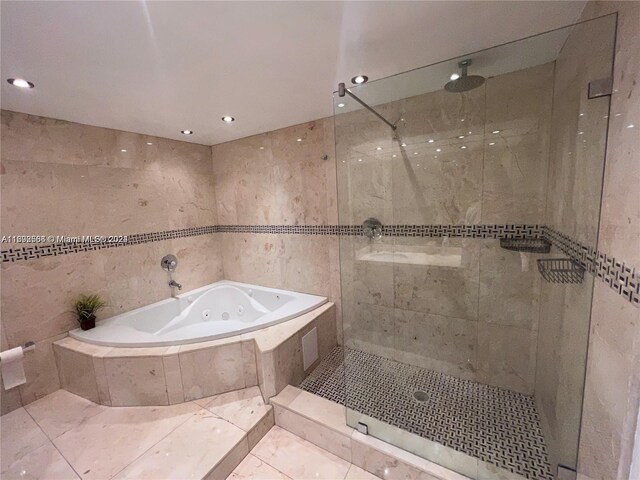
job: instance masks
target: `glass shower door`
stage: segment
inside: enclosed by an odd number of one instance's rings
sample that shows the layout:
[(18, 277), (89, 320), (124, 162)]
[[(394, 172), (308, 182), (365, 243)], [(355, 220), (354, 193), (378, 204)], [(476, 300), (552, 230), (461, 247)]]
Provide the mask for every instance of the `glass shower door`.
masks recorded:
[[(570, 236), (578, 244), (595, 245), (600, 202), (609, 97), (588, 98), (589, 83), (611, 74), (616, 16), (608, 16), (348, 89), (396, 128), (391, 128), (350, 96), (334, 94), (335, 117), (340, 235), (340, 254), (344, 348), (333, 367), (345, 385), (339, 398), (347, 407), (347, 424), (363, 433), (355, 439), (370, 435), (472, 478), (554, 479), (559, 468), (575, 469), (589, 323), (589, 311), (593, 277), (587, 274), (580, 285), (547, 284), (538, 271), (538, 260), (564, 257), (575, 262), (554, 235)], [(597, 39), (598, 48), (588, 55), (585, 38)]]

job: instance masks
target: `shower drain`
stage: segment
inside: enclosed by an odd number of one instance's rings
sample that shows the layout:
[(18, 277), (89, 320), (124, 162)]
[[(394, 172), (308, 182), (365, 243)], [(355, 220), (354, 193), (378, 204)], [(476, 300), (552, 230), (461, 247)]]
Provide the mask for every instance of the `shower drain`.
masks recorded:
[(425, 402), (429, 400), (429, 396), (426, 392), (418, 390), (420, 391), (414, 391), (413, 395), (416, 400), (420, 402)]

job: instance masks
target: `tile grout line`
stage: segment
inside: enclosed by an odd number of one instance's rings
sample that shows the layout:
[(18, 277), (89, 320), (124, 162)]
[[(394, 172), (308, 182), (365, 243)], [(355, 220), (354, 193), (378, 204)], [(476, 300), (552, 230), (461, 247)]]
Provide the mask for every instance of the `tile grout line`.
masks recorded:
[[(192, 418), (194, 417), (196, 412), (192, 412), (187, 418), (172, 429), (169, 432), (156, 442), (152, 444), (149, 448), (143, 451), (140, 455), (136, 457), (130, 462), (126, 464), (123, 468), (119, 470), (113, 475), (107, 478), (114, 478), (121, 473), (127, 468), (138, 460), (151, 450), (162, 441), (170, 435), (176, 430), (183, 425)], [(130, 407), (110, 407), (113, 408), (132, 408)]]
[[(346, 462), (347, 461), (343, 459), (323, 448), (318, 446), (311, 442), (293, 433), (278, 425), (274, 424), (269, 431), (263, 438), (264, 439), (271, 430), (275, 427), (279, 428), (291, 435), (295, 437), (303, 444), (310, 444), (314, 448), (316, 448), (336, 457), (337, 458)], [(291, 477), (281, 470), (277, 468), (270, 463), (266, 460), (253, 453), (253, 450), (262, 442), (262, 438), (261, 441), (248, 453), (262, 462), (268, 465), (272, 468), (281, 473), (286, 477), (293, 480), (293, 477)], [(345, 474), (345, 478), (348, 473), (349, 469), (348, 468)], [(352, 465), (349, 461), (348, 464)]]
[[(25, 407), (25, 412), (29, 415), (37, 426), (42, 432), (48, 440), (48, 441), (59, 454), (61, 457), (74, 472), (80, 480), (82, 477), (76, 469), (70, 462), (63, 454), (51, 438), (47, 434), (44, 430), (36, 420)], [(87, 418), (90, 418), (100, 413), (99, 412)], [(69, 431), (73, 429), (69, 429), (62, 434)], [(28, 453), (31, 453), (38, 449), (36, 449)], [(57, 438), (63, 434), (55, 437)]]
[[(288, 479), (293, 480), (292, 477), (291, 477), (280, 470), (261, 458), (254, 454), (253, 455), (253, 450), (254, 449), (250, 450), (247, 456), (251, 456), (255, 458), (262, 463), (266, 465), (267, 465), (275, 470), (280, 473)], [(257, 445), (253, 447), (255, 448)], [(268, 431), (267, 434), (269, 433)]]

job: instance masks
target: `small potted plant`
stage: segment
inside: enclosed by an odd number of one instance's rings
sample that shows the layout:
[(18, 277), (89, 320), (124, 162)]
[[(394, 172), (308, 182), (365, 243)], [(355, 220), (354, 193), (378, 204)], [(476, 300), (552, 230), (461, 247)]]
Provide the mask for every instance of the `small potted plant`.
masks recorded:
[(78, 318), (82, 330), (88, 330), (94, 328), (96, 318), (95, 313), (107, 304), (96, 294), (92, 295), (81, 295), (76, 301), (74, 305)]

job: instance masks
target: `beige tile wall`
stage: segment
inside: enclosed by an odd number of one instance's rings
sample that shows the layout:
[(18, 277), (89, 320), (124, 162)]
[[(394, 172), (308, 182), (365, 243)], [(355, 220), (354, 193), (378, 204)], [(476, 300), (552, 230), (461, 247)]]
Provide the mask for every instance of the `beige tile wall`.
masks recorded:
[[(10, 112), (1, 111), (1, 235), (91, 235), (130, 234), (215, 224), (217, 216), (214, 185), (209, 147)], [(36, 341), (36, 352), (26, 354), (25, 365), (29, 383), (10, 391), (2, 391), (2, 413), (29, 402), (60, 388), (51, 344), (78, 324), (70, 311), (73, 299), (81, 293), (99, 292), (109, 303), (101, 313), (102, 318), (166, 298), (170, 295), (167, 274), (160, 269), (159, 262), (164, 254), (175, 253), (181, 262), (175, 277), (188, 290), (222, 278), (221, 246), (217, 236), (202, 236), (2, 264), (1, 271), (2, 350), (30, 341)]]
[[(264, 223), (313, 224), (338, 223), (331, 120), (322, 120), (213, 147), (213, 167), (208, 147), (17, 114), (2, 111), (2, 233), (40, 233), (40, 229), (72, 234), (129, 233), (207, 224)], [(2, 349), (25, 339), (38, 340), (37, 351), (26, 370), (43, 372), (33, 384), (1, 394), (3, 413), (57, 388), (50, 344), (74, 324), (65, 307), (79, 288), (109, 293), (110, 314), (164, 298), (164, 279), (156, 277), (157, 257), (171, 250), (182, 258), (180, 280), (188, 289), (222, 277), (223, 265), (228, 278), (324, 294), (339, 303), (338, 240), (330, 238), (225, 234), (201, 249), (203, 237), (166, 242), (93, 253), (90, 262), (80, 254), (2, 267)], [(638, 377), (639, 313), (600, 283), (596, 283), (579, 470), (595, 479), (626, 478), (639, 396)], [(472, 157), (458, 156), (468, 196), (446, 196), (452, 185), (442, 191), (443, 199), (427, 209), (434, 217), (422, 218), (420, 208), (393, 210), (391, 199), (407, 192), (393, 185), (393, 171), (368, 154), (370, 175), (353, 177), (340, 194), (353, 200), (340, 215), (341, 223), (358, 223), (373, 210), (385, 224), (396, 218), (419, 223), (485, 223), (502, 221), (502, 211), (532, 223), (540, 212), (538, 182), (519, 182), (533, 210), (522, 211), (518, 190), (500, 190), (501, 180), (517, 186), (519, 179), (538, 174), (539, 164), (520, 164), (519, 159), (543, 156), (544, 128), (534, 140), (526, 127), (511, 139), (500, 137), (496, 149), (485, 155), (484, 172), (493, 176), (481, 180), (488, 188), (478, 197), (478, 177)], [(637, 131), (625, 126), (640, 123), (637, 89), (639, 3), (629, 2), (591, 2), (585, 10), (584, 18), (619, 10), (620, 16), (612, 113), (621, 115), (611, 118), (599, 247), (636, 265), (640, 263), (640, 202), (629, 201), (640, 178), (636, 153), (640, 148)], [(402, 277), (386, 286), (384, 266), (351, 266), (370, 272), (373, 285), (364, 282), (344, 287), (357, 289), (357, 312), (372, 310), (383, 320), (372, 325), (370, 315), (344, 317), (368, 323), (363, 341), (394, 347), (395, 316), (389, 290), (402, 292)], [(487, 245), (480, 248), (477, 288), (490, 292), (513, 285), (505, 271), (521, 270), (517, 276), (535, 290), (536, 278), (525, 279), (520, 272), (529, 272), (534, 261)], [(507, 330), (533, 334), (537, 296), (517, 297), (525, 288), (513, 287), (514, 300), (526, 314), (510, 323), (491, 315), (491, 302), (478, 306), (477, 320), (494, 329), (492, 339), (509, 338)], [(468, 124), (527, 125), (508, 117), (520, 104), (512, 94), (506, 106), (487, 109), (486, 118), (474, 119), (474, 95), (466, 95), (466, 105), (454, 105), (454, 111), (465, 113)], [(366, 121), (338, 131), (338, 149), (347, 138), (371, 147), (382, 138), (392, 145), (384, 126), (365, 115)], [(432, 126), (434, 132), (456, 130), (461, 126), (441, 111), (455, 96), (426, 99), (415, 111), (418, 118), (441, 118), (444, 124)], [(479, 341), (460, 362), (443, 354), (450, 367), (461, 368), (482, 349), (488, 352), (480, 364), (488, 364), (500, 348), (488, 348), (493, 342)], [(402, 309), (396, 322), (415, 322), (416, 316), (451, 318), (437, 313)], [(491, 284), (492, 273), (483, 284), (483, 257), (487, 265), (503, 269), (503, 285)], [(408, 136), (424, 134), (424, 127), (413, 121), (409, 104), (405, 131)], [(427, 169), (412, 178), (422, 189), (431, 186)], [(493, 79), (484, 88), (487, 99), (498, 80)], [(348, 175), (350, 166), (338, 164), (338, 175)], [(454, 304), (434, 306), (441, 311), (462, 308)], [(501, 92), (520, 93), (507, 84), (499, 85)], [(395, 106), (383, 107), (383, 114), (400, 113)], [(410, 355), (412, 343), (399, 340)], [(343, 263), (343, 276), (351, 271)], [(345, 300), (345, 309), (356, 307)], [(50, 288), (63, 283), (67, 289)]]
[[(368, 112), (361, 110), (336, 116), (339, 217), (341, 224), (359, 224), (372, 215), (385, 224), (542, 224), (544, 215), (554, 64), (550, 63), (488, 79), (484, 87), (462, 94), (439, 91), (377, 106), (384, 116), (398, 122), (399, 141), (393, 141), (391, 130)], [(408, 363), (528, 393), (533, 393), (540, 289), (540, 277), (535, 267), (536, 256), (502, 250), (496, 240), (444, 238), (425, 239), (405, 238), (374, 240), (359, 237), (340, 239), (345, 344)], [(373, 262), (361, 259), (366, 250), (441, 253), (457, 251), (461, 258), (459, 267)], [(407, 142), (404, 152), (398, 145)]]
[[(218, 219), (220, 224), (328, 225), (337, 223), (336, 172), (333, 118), (327, 118), (218, 145), (212, 147)], [(275, 235), (226, 233), (221, 235), (221, 249), (226, 279), (326, 296), (337, 305), (338, 335), (342, 333), (340, 296), (338, 238), (333, 236)]]
[[(611, 70), (615, 29), (615, 17), (603, 19), (579, 25), (573, 28), (556, 61), (548, 191), (545, 224), (589, 245), (595, 245), (597, 236), (605, 152), (606, 131), (609, 103), (608, 97), (588, 100), (588, 86), (590, 81), (608, 76)], [(594, 277), (588, 274), (580, 285), (560, 285), (543, 282), (540, 301), (541, 305), (535, 391), (539, 414), (548, 444), (552, 469), (558, 463), (575, 468), (577, 463), (577, 455), (592, 293)], [(566, 257), (554, 248), (552, 256)]]
[[(580, 472), (591, 478), (625, 480), (629, 478), (629, 473), (640, 400), (640, 311), (600, 282), (596, 282), (593, 295), (591, 328), (578, 466)], [(598, 239), (598, 248), (637, 267), (640, 263), (640, 165), (638, 157), (640, 150), (640, 86), (640, 36), (638, 30), (640, 23), (640, 3), (620, 1), (590, 1), (584, 10), (583, 20), (612, 12), (618, 12), (614, 82), (607, 145), (607, 151)]]

